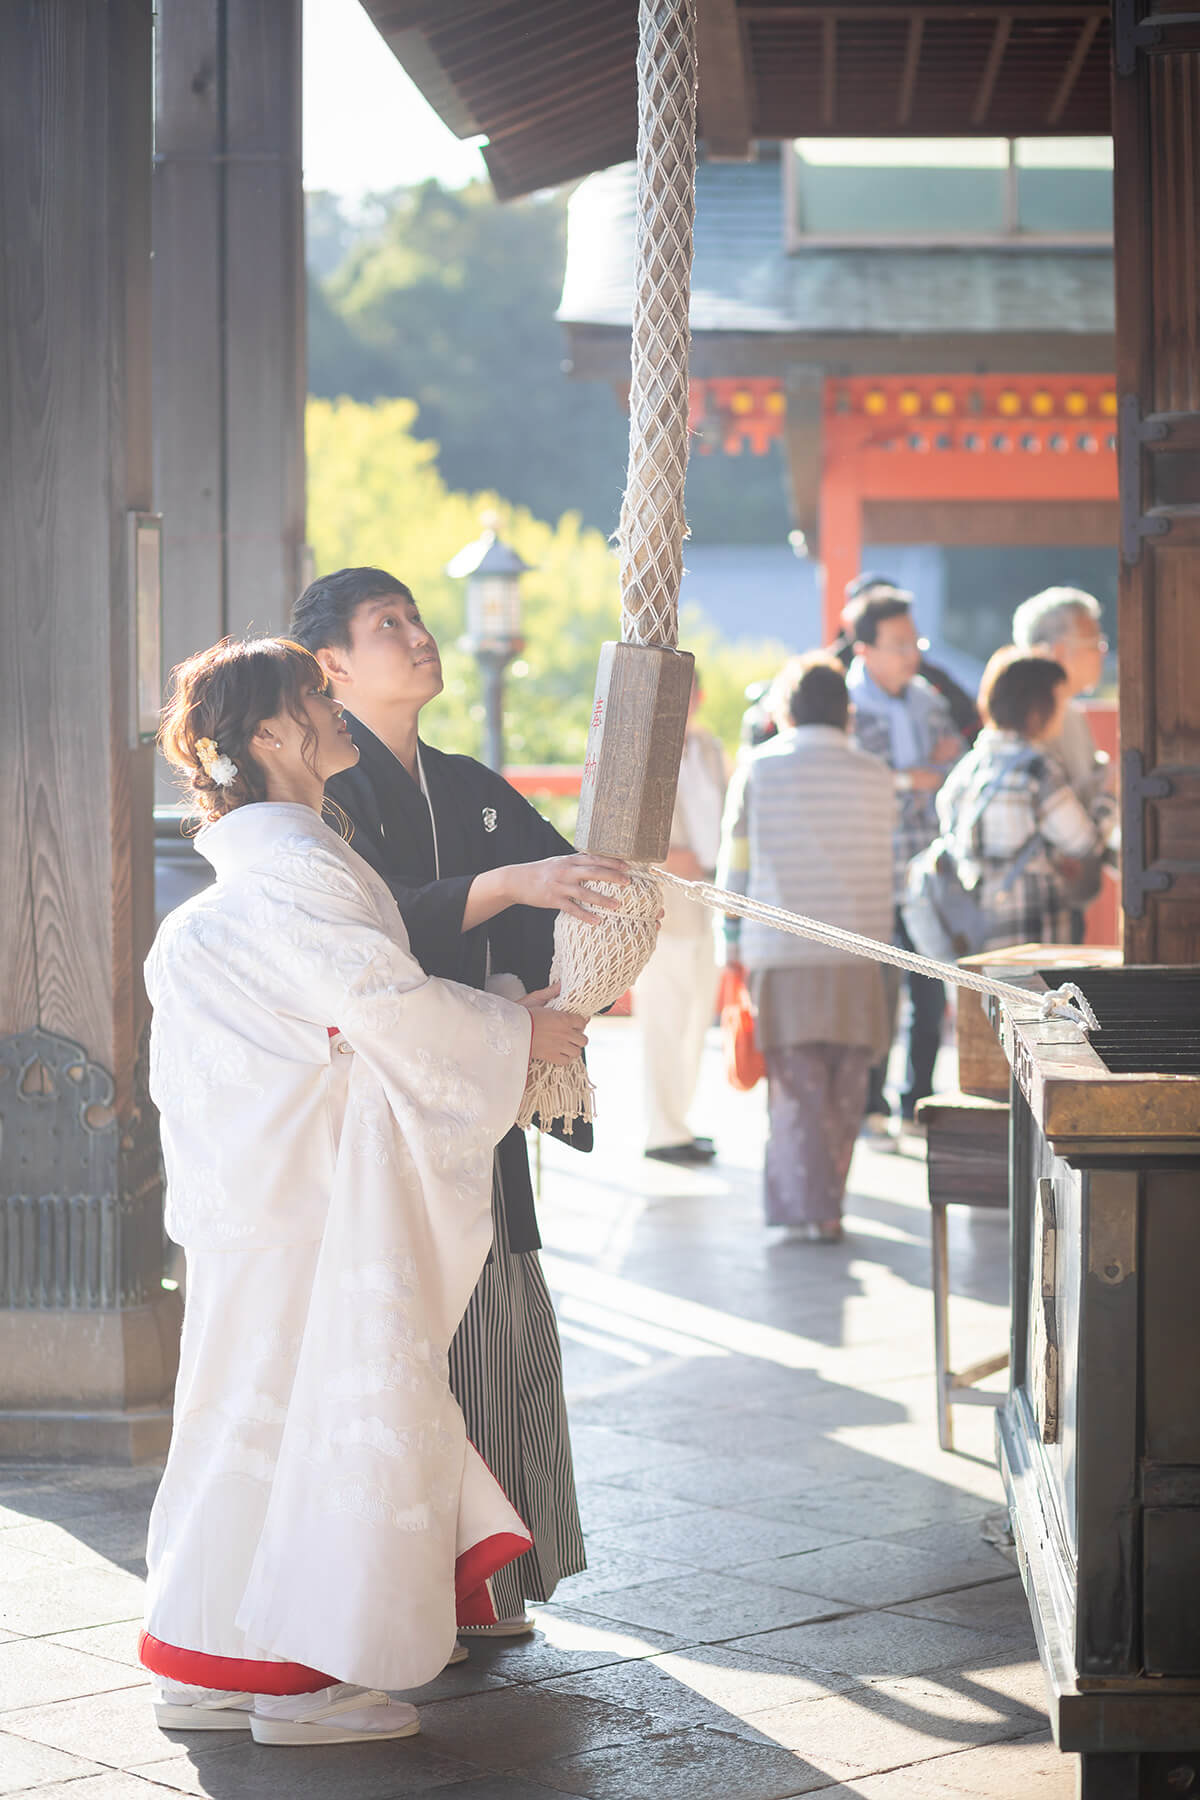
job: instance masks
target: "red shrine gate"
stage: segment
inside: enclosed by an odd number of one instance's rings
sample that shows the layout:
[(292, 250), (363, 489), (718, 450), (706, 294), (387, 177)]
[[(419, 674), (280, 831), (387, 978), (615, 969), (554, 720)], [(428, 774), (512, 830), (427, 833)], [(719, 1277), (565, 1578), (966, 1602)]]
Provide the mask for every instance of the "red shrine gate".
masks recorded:
[[(844, 584), (861, 568), (864, 542), (978, 545), (1112, 544), (1117, 532), (1116, 396), (1110, 376), (907, 376), (827, 378), (824, 383), (818, 506), (820, 559), (824, 572), (824, 636), (837, 636)], [(692, 421), (698, 453), (763, 454), (786, 432), (786, 396), (782, 381), (759, 379), (696, 379), (691, 388)]]
[[(865, 543), (926, 543), (986, 546), (1112, 544), (1117, 534), (1116, 394), (1109, 375), (905, 376), (826, 378), (823, 384), (819, 491), (814, 511), (819, 521), (819, 556), (823, 571), (823, 642), (838, 636), (844, 585), (861, 569)], [(707, 378), (691, 382), (693, 454), (765, 455), (775, 441), (786, 441), (787, 405), (784, 384), (772, 378)], [(1118, 940), (1117, 887), (1108, 882), (1088, 915), (1088, 942), (1109, 944)], [(1088, 708), (1097, 743), (1115, 759), (1118, 753), (1116, 712), (1110, 702)]]

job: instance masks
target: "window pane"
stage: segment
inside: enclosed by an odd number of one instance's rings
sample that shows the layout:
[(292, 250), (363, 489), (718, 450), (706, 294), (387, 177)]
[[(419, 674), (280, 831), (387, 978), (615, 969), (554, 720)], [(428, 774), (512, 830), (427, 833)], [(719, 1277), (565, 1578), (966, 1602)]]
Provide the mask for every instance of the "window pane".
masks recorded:
[(1005, 168), (907, 164), (834, 166), (797, 160), (796, 171), (797, 229), (808, 235), (922, 236), (934, 237), (998, 233), (1005, 229)]
[(1112, 176), (1110, 170), (1052, 167), (1020, 167), (1017, 171), (1017, 214), (1019, 232), (1032, 234), (1111, 233), (1113, 221), (1112, 206)]
[(1016, 234), (1025, 237), (1111, 236), (1112, 224), (1112, 141), (1108, 136), (1004, 139), (796, 139), (792, 144), (795, 202), (794, 228), (800, 236), (954, 240)]
[[(794, 147), (801, 160), (808, 164), (881, 168), (912, 168), (953, 167), (965, 169), (1004, 169), (1009, 161), (1009, 140), (1005, 138), (890, 138), (801, 138), (794, 140)], [(1099, 140), (1066, 140), (1088, 142)]]

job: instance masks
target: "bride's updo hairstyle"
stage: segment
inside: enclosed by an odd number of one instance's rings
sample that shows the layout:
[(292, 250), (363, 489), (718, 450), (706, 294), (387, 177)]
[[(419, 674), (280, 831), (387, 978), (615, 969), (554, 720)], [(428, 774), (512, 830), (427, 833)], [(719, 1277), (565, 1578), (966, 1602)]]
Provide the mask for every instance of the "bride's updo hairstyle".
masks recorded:
[(313, 656), (300, 645), (283, 638), (266, 637), (249, 640), (226, 639), (174, 668), (169, 698), (160, 725), (159, 744), (168, 762), (178, 771), (185, 798), (208, 824), (241, 806), (266, 799), (265, 780), (249, 749), (251, 738), (262, 722), (286, 712), (305, 729), (302, 751), (305, 763), (317, 774), (314, 758), (317, 735), (308, 721), (303, 698), (313, 688), (324, 689), (326, 677)]

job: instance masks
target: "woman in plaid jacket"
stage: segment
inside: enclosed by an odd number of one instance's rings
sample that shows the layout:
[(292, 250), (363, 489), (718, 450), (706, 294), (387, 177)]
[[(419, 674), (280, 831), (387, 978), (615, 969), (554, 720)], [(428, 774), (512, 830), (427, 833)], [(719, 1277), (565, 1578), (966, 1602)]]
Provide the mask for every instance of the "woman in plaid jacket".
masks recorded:
[(1115, 797), (1102, 791), (1086, 808), (1072, 789), (1058, 760), (1042, 750), (1059, 733), (1069, 699), (1066, 672), (1058, 662), (1008, 649), (995, 653), (985, 671), (978, 700), (986, 724), (971, 751), (956, 765), (936, 798), (942, 834), (951, 840), (962, 885), (975, 891), (987, 919), (987, 949), (1028, 942), (1070, 943), (1070, 911), (1054, 868), (1054, 853), (1077, 858), (1103, 853), (1115, 822)]

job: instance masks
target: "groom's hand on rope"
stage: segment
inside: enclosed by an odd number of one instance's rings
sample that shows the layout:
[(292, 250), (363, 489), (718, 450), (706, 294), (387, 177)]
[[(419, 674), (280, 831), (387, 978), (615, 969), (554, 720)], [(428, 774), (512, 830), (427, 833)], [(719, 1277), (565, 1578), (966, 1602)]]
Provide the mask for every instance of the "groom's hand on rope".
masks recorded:
[(549, 858), (538, 862), (515, 865), (508, 871), (513, 903), (554, 910), (592, 924), (598, 923), (595, 912), (586, 910), (584, 906), (600, 910), (619, 910), (620, 900), (596, 892), (584, 884), (601, 881), (622, 886), (628, 885), (629, 879), (625, 864), (616, 858), (580, 853)]
[(548, 1003), (560, 993), (558, 983), (526, 995), (520, 1003), (530, 1011), (532, 1019), (531, 1059), (562, 1066), (574, 1061), (581, 1055), (588, 1041), (584, 1029), (587, 1020), (581, 1015), (549, 1009)]

